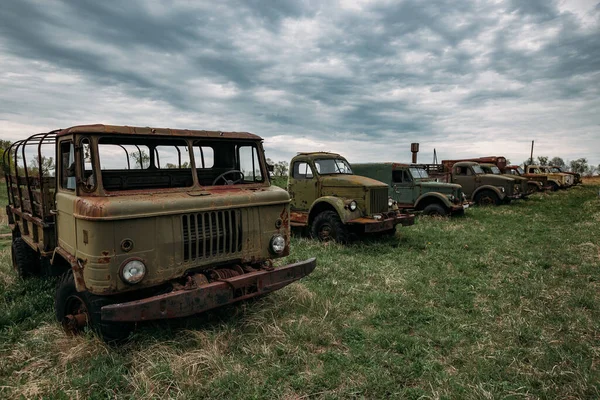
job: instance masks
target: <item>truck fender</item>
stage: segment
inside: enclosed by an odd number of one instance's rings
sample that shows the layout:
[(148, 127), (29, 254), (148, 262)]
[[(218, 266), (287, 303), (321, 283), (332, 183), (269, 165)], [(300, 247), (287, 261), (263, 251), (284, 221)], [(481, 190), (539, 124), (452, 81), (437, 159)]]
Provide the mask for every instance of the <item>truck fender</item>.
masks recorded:
[(361, 211), (359, 207), (353, 212), (346, 208), (346, 201), (342, 198), (331, 196), (324, 196), (317, 199), (310, 207), (308, 224), (310, 225), (316, 215), (325, 210), (335, 210), (338, 214), (342, 222), (345, 223), (353, 219), (360, 218), (362, 215)]
[(548, 182), (552, 182), (556, 184), (560, 188), (564, 187), (566, 185), (563, 185), (560, 181), (553, 179), (548, 179)]
[(438, 192), (427, 192), (418, 197), (415, 203), (415, 208), (418, 209), (421, 202), (426, 199), (430, 198), (434, 198), (439, 201), (442, 202), (445, 207), (448, 208), (452, 207), (452, 204), (448, 198), (448, 197)]
[(478, 188), (473, 192), (471, 200), (475, 198), (477, 194), (483, 190), (490, 190), (494, 192), (498, 195), (499, 199), (502, 200), (505, 198), (506, 194), (500, 191), (496, 186), (490, 185), (483, 185)]

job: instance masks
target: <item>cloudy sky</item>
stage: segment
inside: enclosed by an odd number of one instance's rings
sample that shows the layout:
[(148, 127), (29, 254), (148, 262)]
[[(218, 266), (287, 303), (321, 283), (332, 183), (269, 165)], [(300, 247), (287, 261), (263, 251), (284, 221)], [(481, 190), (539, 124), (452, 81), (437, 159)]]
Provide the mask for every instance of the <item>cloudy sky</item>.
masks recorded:
[(350, 161), (409, 161), (409, 143), (421, 142), (420, 161), (428, 162), (435, 147), (440, 158), (502, 154), (519, 163), (528, 157), (531, 140), (536, 140), (535, 155), (560, 156), (567, 160), (586, 156), (593, 165), (600, 163), (600, 2), (596, 0), (412, 0), (302, 1), (298, 0), (192, 1), (3, 0), (0, 10), (0, 138), (14, 140), (36, 132), (80, 124), (99, 123), (198, 129), (251, 131), (264, 137), (267, 156), (275, 160), (288, 160), (298, 151), (321, 150), (342, 152)]

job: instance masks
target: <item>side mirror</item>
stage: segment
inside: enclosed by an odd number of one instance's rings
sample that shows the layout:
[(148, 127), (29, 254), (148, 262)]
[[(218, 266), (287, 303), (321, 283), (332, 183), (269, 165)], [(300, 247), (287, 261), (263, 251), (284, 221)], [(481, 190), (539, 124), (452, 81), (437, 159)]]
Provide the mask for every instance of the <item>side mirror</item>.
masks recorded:
[(267, 164), (267, 170), (270, 172), (274, 172), (274, 165), (272, 164)]

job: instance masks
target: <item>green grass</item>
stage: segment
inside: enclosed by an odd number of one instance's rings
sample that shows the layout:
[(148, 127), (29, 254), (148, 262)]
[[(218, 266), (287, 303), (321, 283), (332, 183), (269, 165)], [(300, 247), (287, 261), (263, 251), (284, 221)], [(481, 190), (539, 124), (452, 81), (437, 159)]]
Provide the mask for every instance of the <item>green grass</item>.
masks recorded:
[(129, 343), (117, 348), (107, 347), (92, 334), (67, 338), (53, 319), (53, 281), (18, 279), (10, 269), (8, 249), (0, 253), (0, 398), (86, 398), (325, 398), (428, 398), (451, 399), (527, 398), (600, 398), (600, 186), (591, 185), (534, 197), (502, 208), (470, 209), (465, 218), (445, 219), (420, 218), (413, 227), (401, 228), (395, 238), (369, 240), (349, 246), (325, 245), (303, 238), (293, 239), (293, 254), (283, 261), (288, 262), (318, 256), (318, 267), (311, 276), (269, 296), (192, 318), (142, 325)]

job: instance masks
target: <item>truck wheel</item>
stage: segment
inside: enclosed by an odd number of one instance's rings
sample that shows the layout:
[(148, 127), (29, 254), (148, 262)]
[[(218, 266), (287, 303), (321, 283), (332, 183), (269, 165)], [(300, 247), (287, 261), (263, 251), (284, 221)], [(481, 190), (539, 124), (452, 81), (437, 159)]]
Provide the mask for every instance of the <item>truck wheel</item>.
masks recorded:
[(529, 191), (532, 193), (539, 192), (540, 190), (539, 186), (535, 184), (528, 184)]
[(433, 203), (428, 205), (423, 209), (423, 213), (424, 215), (435, 216), (445, 217), (448, 213), (444, 206), (440, 206), (442, 205), (435, 203)]
[(39, 274), (40, 267), (39, 258), (36, 252), (28, 246), (26, 242), (21, 237), (13, 238), (12, 247), (12, 259), (13, 267), (21, 278), (25, 278)]
[(348, 243), (348, 233), (345, 227), (341, 221), (337, 213), (333, 211), (323, 211), (314, 218), (311, 227), (311, 233), (314, 238), (318, 238), (319, 240), (324, 242), (335, 241), (341, 243)]
[(554, 191), (558, 191), (559, 189), (559, 185), (555, 182), (549, 182), (549, 186), (552, 188), (549, 190)]
[(474, 199), (477, 204), (481, 206), (496, 205), (500, 205), (501, 201), (497, 194), (490, 190), (483, 190), (477, 194)]
[(80, 292), (76, 290), (73, 273), (72, 271), (67, 271), (61, 277), (57, 285), (55, 300), (55, 306), (56, 318), (60, 322), (67, 333), (72, 334), (80, 333), (85, 326), (89, 326), (100, 335), (103, 340), (108, 343), (124, 341), (134, 329), (134, 324), (130, 323), (119, 323), (104, 321), (101, 320), (101, 308), (106, 305), (113, 304), (106, 296), (97, 296), (86, 291)]

